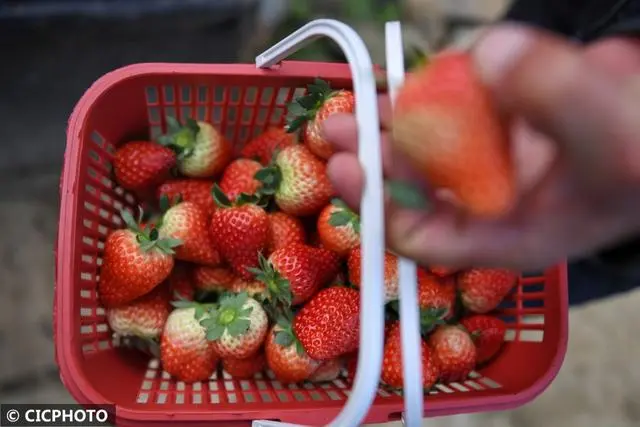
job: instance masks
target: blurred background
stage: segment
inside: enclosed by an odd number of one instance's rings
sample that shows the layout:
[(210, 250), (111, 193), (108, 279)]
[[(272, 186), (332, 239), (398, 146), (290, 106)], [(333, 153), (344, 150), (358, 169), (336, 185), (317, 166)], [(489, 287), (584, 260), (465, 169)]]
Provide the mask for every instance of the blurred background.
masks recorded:
[[(472, 42), (483, 26), (501, 17), (511, 1), (505, 0), (61, 0), (0, 0), (0, 142), (4, 150), (0, 158), (0, 248), (1, 252), (0, 321), (0, 403), (59, 403), (72, 401), (60, 383), (54, 359), (51, 320), (53, 288), (53, 243), (56, 235), (58, 211), (58, 185), (65, 144), (66, 121), (83, 91), (104, 73), (127, 64), (149, 61), (212, 63), (219, 62), (251, 62), (257, 53), (309, 20), (318, 17), (334, 17), (353, 24), (367, 42), (375, 62), (384, 64), (383, 23), (390, 19), (402, 19), (410, 44), (433, 50), (453, 45), (464, 46)], [(569, 348), (565, 364), (554, 384), (533, 403), (514, 411), (426, 421), (426, 425), (436, 426), (519, 427), (628, 427), (640, 425), (640, 368), (634, 362), (640, 359), (640, 342), (635, 335), (635, 326), (640, 324), (640, 292), (632, 292), (571, 309)], [(341, 59), (339, 54), (330, 43), (316, 43), (297, 56), (303, 59)]]

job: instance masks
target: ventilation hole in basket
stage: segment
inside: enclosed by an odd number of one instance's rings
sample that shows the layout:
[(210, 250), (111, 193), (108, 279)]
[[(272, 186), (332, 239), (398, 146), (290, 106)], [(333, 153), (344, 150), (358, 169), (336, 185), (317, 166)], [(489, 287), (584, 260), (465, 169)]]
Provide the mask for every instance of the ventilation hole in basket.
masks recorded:
[(177, 111), (175, 107), (173, 106), (166, 106), (164, 109), (164, 113), (165, 117), (173, 117), (177, 119)]
[(216, 404), (220, 403), (220, 398), (218, 394), (216, 393), (211, 393), (210, 396), (210, 402), (214, 404)]
[(94, 263), (94, 259), (92, 256), (88, 255), (82, 255), (81, 259), (83, 263), (92, 264)]
[(498, 383), (491, 379), (486, 377), (479, 379), (478, 381), (483, 384), (490, 388), (495, 389), (502, 388), (502, 386)]
[(272, 104), (272, 102), (274, 94), (274, 89), (271, 87), (266, 87), (262, 89), (262, 93), (260, 99), (260, 104), (265, 105), (263, 106), (268, 106)]
[(97, 163), (101, 163), (101, 159), (99, 155), (96, 151), (92, 150), (88, 150), (88, 154), (91, 159)]
[(270, 123), (274, 125), (280, 125), (282, 120), (283, 120), (283, 110), (280, 108), (275, 108), (272, 113)]
[(277, 393), (278, 400), (282, 402), (288, 402), (289, 400), (289, 396), (284, 392), (281, 392)]
[(291, 390), (297, 390), (299, 389), (298, 385), (294, 383), (291, 383), (287, 385), (287, 388)]
[(391, 396), (386, 390), (382, 389), (378, 389), (378, 394), (383, 397), (387, 397)]
[(276, 101), (276, 105), (278, 105), (282, 106), (286, 104), (289, 98), (290, 88), (285, 87), (279, 89), (277, 94)]
[(162, 381), (160, 385), (160, 390), (164, 391), (168, 391), (170, 386), (169, 382), (163, 381)]
[(92, 238), (85, 236), (82, 237), (82, 242), (87, 245), (92, 247), (95, 245), (95, 241)]
[(159, 404), (165, 404), (167, 400), (167, 393), (158, 393), (156, 399), (156, 403)]
[(293, 98), (298, 98), (305, 95), (306, 93), (306, 88), (302, 87), (299, 87), (294, 90)]
[(484, 387), (483, 387), (475, 381), (468, 380), (463, 383), (467, 386), (472, 389), (479, 390), (484, 390)]
[(237, 403), (237, 397), (236, 393), (230, 393), (227, 395), (227, 399), (229, 403)]
[(126, 202), (130, 203), (128, 204), (132, 204), (136, 201), (135, 200), (131, 194), (127, 193), (124, 195)]
[(227, 110), (227, 123), (230, 124), (235, 124), (236, 120), (237, 111), (237, 107), (229, 107)]
[(158, 125), (162, 122), (161, 121), (160, 111), (158, 107), (149, 107), (148, 110), (148, 115), (149, 123), (152, 125)]
[(99, 179), (100, 175), (93, 167), (87, 167), (87, 172), (89, 176), (95, 179)]
[(192, 87), (187, 85), (182, 85), (180, 88), (180, 99), (181, 103), (191, 103), (192, 91)]
[(217, 382), (210, 381), (209, 384), (209, 389), (213, 391), (217, 391), (219, 390)]
[(273, 389), (278, 390), (284, 389), (283, 388), (282, 384), (278, 381), (272, 381), (271, 384)]
[(342, 396), (337, 392), (336, 391), (330, 390), (331, 391), (327, 391), (327, 395), (329, 396), (331, 400), (343, 400)]
[(319, 392), (315, 391), (311, 391), (310, 390), (309, 395), (312, 401), (320, 401), (324, 400), (322, 396)]
[(154, 86), (147, 86), (145, 90), (146, 94), (146, 98), (147, 104), (157, 104), (158, 102), (158, 91), (156, 87)]
[(202, 383), (200, 382), (195, 382), (191, 384), (191, 386), (193, 391), (201, 391), (202, 387)]
[(466, 392), (470, 391), (468, 388), (461, 384), (456, 382), (452, 382), (454, 383), (449, 383), (448, 386), (450, 386), (452, 388), (462, 392)]
[(215, 124), (218, 125), (221, 123), (222, 119), (222, 107), (218, 106), (214, 106), (212, 110), (212, 117), (211, 121)]
[(232, 378), (230, 374), (224, 370), (222, 370), (222, 375), (223, 379), (231, 380)]
[(106, 313), (105, 309), (102, 307), (97, 307), (96, 310), (96, 316), (104, 316)]
[[(267, 120), (268, 109), (265, 107), (260, 107), (257, 112), (256, 121), (256, 125), (260, 126), (264, 126)], [(263, 131), (260, 127), (256, 127), (255, 129), (254, 127), (254, 136), (256, 136)]]
[(193, 114), (192, 107), (188, 106), (182, 106), (180, 110), (181, 117), (185, 120), (188, 118), (193, 118)]
[(196, 393), (192, 395), (192, 403), (195, 404), (202, 404), (202, 396), (200, 393)]
[(184, 391), (185, 389), (185, 383), (181, 381), (178, 381), (176, 384), (176, 390), (180, 391)]
[(196, 119), (199, 121), (203, 121), (207, 120), (206, 113), (206, 107), (204, 106), (198, 106), (196, 109)]
[(266, 403), (272, 402), (272, 398), (270, 394), (266, 392), (261, 392), (260, 394), (262, 402), (268, 402)]
[(90, 317), (93, 315), (93, 311), (92, 308), (85, 307), (81, 307), (80, 309), (80, 313), (81, 317)]
[(234, 104), (238, 104), (240, 100), (240, 88), (236, 87), (231, 87), (229, 90), (229, 97), (230, 103)]
[(512, 310), (516, 308), (516, 301), (508, 299), (506, 299), (502, 301), (498, 307), (498, 310)]
[(544, 331), (540, 330), (521, 330), (520, 333), (519, 340), (525, 342), (542, 342), (544, 339)]
[(164, 371), (163, 370), (161, 377), (162, 375), (162, 379), (169, 380), (171, 379), (171, 375), (168, 372)]
[(99, 341), (98, 344), (98, 349), (101, 350), (105, 350), (111, 347), (111, 342), (109, 341)]
[(483, 376), (479, 373), (475, 371), (472, 371), (469, 375), (468, 377), (472, 379), (477, 379), (482, 377)]
[(156, 378), (156, 371), (154, 370), (147, 370), (145, 374), (145, 378), (152, 379)]
[(259, 372), (253, 377), (257, 379), (262, 379), (263, 377), (263, 373), (261, 372)]
[(95, 213), (96, 209), (96, 206), (89, 202), (84, 202), (84, 205), (85, 209), (93, 213)]
[(319, 385), (321, 388), (326, 389), (330, 389), (332, 388), (332, 384), (328, 383), (323, 383)]
[(82, 352), (84, 353), (88, 353), (93, 352), (96, 350), (94, 344), (84, 344), (82, 347)]
[(500, 315), (499, 318), (508, 324), (513, 324), (517, 323), (517, 321), (516, 316), (512, 315)]
[(543, 299), (527, 299), (527, 297), (525, 293), (523, 296), (522, 307), (526, 309), (538, 309), (543, 308), (545, 304)]
[(224, 384), (225, 389), (228, 391), (233, 391), (235, 388), (234, 383), (231, 381), (225, 381)]
[(214, 87), (214, 102), (217, 103), (224, 103), (227, 92), (227, 88), (224, 86)]
[(151, 359), (148, 364), (148, 368), (153, 370), (158, 369), (159, 365), (159, 360), (157, 359)]
[(81, 298), (90, 299), (92, 299), (93, 295), (93, 294), (90, 290), (86, 290), (82, 289), (80, 292), (80, 294)]
[(253, 117), (253, 108), (249, 107), (243, 107), (242, 110), (241, 124), (244, 125), (249, 125)]
[(244, 102), (245, 104), (249, 105), (253, 105), (257, 102), (256, 101), (258, 90), (256, 87), (252, 86), (253, 87), (248, 87), (245, 89)]
[(302, 384), (302, 386), (303, 388), (309, 390), (315, 389), (315, 385), (309, 382), (306, 382)]
[(137, 397), (136, 402), (140, 404), (145, 404), (148, 402), (149, 398), (149, 393), (148, 393), (142, 392), (144, 393), (139, 393)]
[(525, 315), (521, 316), (521, 322), (522, 324), (531, 325), (544, 325), (545, 323), (545, 318), (544, 314), (532, 314), (528, 315)]
[(525, 272), (521, 273), (521, 277), (526, 280), (526, 279), (535, 278), (539, 279), (544, 276), (544, 272), (542, 271), (532, 271), (530, 272)]
[(255, 383), (258, 390), (266, 390), (267, 388), (267, 386), (265, 382), (263, 381), (256, 381)]
[(517, 333), (516, 330), (512, 329), (507, 329), (505, 332), (504, 340), (507, 341), (514, 341), (516, 337)]
[(233, 127), (229, 127), (226, 129), (225, 136), (228, 140), (235, 142), (235, 130)]
[(341, 388), (347, 388), (346, 384), (340, 379), (337, 379), (332, 382), (338, 387)]
[[(157, 140), (163, 133), (161, 126), (157, 125), (152, 125), (149, 127), (150, 133), (150, 138), (153, 140)], [(118, 191), (118, 190), (119, 189), (115, 190)]]
[(276, 378), (274, 373), (272, 372), (274, 371), (268, 370), (267, 370), (266, 374), (268, 378), (274, 380)]
[(92, 131), (90, 135), (90, 140), (100, 147), (104, 147), (105, 141), (104, 137), (99, 133), (96, 131)]
[(101, 201), (110, 206), (113, 204), (111, 197), (104, 193), (101, 193), (100, 196)]
[(166, 85), (162, 87), (163, 95), (164, 100), (165, 104), (171, 104), (175, 103), (175, 91), (173, 86)]
[(434, 387), (443, 392), (448, 393), (454, 393), (454, 390), (450, 388), (443, 384), (436, 384)]
[(98, 225), (97, 229), (99, 233), (103, 235), (107, 235), (109, 230), (106, 226), (102, 225)]
[(255, 402), (255, 397), (253, 393), (244, 393), (243, 395), (245, 403), (246, 402), (251, 403)]
[(249, 382), (250, 381), (242, 380), (239, 382), (241, 390), (245, 391), (251, 389), (251, 386)]
[(209, 88), (205, 86), (199, 86), (197, 89), (197, 102), (200, 103), (208, 103), (209, 92)]
[(151, 390), (153, 384), (151, 381), (145, 380), (144, 380), (141, 386), (141, 389), (144, 390)]
[(82, 325), (80, 329), (81, 334), (92, 334), (93, 332), (93, 326), (91, 325)]
[(91, 273), (85, 272), (81, 272), (80, 275), (81, 280), (86, 281), (93, 281), (93, 276)]
[(184, 393), (177, 393), (175, 397), (175, 403), (178, 404), (184, 404), (185, 399), (184, 398)]
[(293, 393), (294, 399), (299, 402), (305, 401), (308, 400), (303, 393), (298, 391)]

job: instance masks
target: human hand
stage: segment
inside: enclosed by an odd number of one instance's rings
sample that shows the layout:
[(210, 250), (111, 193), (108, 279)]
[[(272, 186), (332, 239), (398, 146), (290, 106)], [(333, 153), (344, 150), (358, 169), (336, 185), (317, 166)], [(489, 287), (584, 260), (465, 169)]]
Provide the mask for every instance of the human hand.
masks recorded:
[[(610, 39), (585, 47), (576, 46), (565, 40), (526, 27), (507, 25), (493, 29), (482, 38), (472, 51), (479, 74), (494, 95), (499, 107), (518, 118), (513, 124), (512, 141), (519, 186), (519, 201), (506, 217), (490, 220), (465, 216), (442, 196), (437, 199), (429, 212), (403, 209), (387, 199), (386, 213), (387, 245), (396, 252), (426, 265), (508, 267), (522, 270), (543, 268), (566, 258), (580, 257), (639, 231), (640, 223), (640, 44), (633, 40), (620, 38)], [(336, 190), (348, 204), (357, 210), (364, 183), (364, 176), (357, 158), (357, 126), (352, 116), (336, 115), (327, 120), (324, 131), (339, 151), (329, 160), (328, 171)], [(401, 154), (391, 148), (388, 131), (383, 130), (382, 146), (385, 177), (393, 179), (409, 180), (429, 194), (428, 186), (413, 171)], [(380, 101), (381, 122), (386, 129), (392, 126), (389, 100), (383, 97)]]

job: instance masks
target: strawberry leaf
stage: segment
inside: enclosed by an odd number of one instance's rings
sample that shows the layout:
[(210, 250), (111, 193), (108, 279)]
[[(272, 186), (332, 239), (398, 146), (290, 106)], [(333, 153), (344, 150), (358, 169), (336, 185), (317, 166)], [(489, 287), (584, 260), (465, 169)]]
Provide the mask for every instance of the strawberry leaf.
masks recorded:
[(331, 201), (331, 204), (336, 207), (346, 210), (350, 210), (350, 209), (346, 203), (341, 199), (337, 198), (333, 198)]
[(300, 341), (296, 339), (295, 342), (296, 350), (298, 355), (300, 356), (304, 356), (305, 354), (305, 350)]
[(307, 119), (307, 117), (303, 116), (297, 116), (288, 122), (286, 126), (286, 130), (288, 133), (292, 133), (298, 130), (306, 123)]
[(333, 226), (336, 227), (349, 225), (353, 219), (353, 215), (348, 212), (344, 211), (336, 211), (331, 214), (328, 223)]
[(212, 195), (216, 204), (221, 207), (225, 207), (225, 208), (233, 206), (231, 202), (224, 192), (222, 191), (218, 185), (219, 184), (214, 184), (212, 190)]
[(182, 126), (176, 118), (172, 116), (166, 116), (165, 120), (166, 120), (167, 125), (167, 129), (168, 129), (170, 133), (175, 133), (181, 130)]
[(164, 213), (170, 209), (171, 205), (169, 198), (166, 194), (162, 194), (160, 198), (159, 199), (159, 209)]
[(240, 318), (227, 325), (227, 331), (232, 337), (236, 337), (244, 335), (249, 329), (251, 324), (251, 320), (244, 318)]
[(139, 233), (140, 229), (133, 216), (128, 210), (124, 209), (120, 211), (120, 214), (124, 222), (127, 227), (128, 228)]
[(186, 125), (196, 136), (200, 131), (200, 127), (197, 121), (192, 118), (188, 118), (186, 121)]
[(225, 327), (221, 325), (216, 325), (206, 330), (206, 339), (209, 341), (216, 341), (220, 339), (223, 335), (225, 330)]
[(294, 337), (288, 331), (282, 330), (284, 331), (279, 331), (275, 333), (275, 335), (274, 339), (275, 343), (284, 347), (289, 347), (294, 341)]
[(399, 206), (403, 208), (415, 210), (425, 210), (429, 208), (428, 200), (421, 190), (414, 185), (406, 182), (398, 181), (387, 181), (385, 184), (387, 190), (393, 201)]

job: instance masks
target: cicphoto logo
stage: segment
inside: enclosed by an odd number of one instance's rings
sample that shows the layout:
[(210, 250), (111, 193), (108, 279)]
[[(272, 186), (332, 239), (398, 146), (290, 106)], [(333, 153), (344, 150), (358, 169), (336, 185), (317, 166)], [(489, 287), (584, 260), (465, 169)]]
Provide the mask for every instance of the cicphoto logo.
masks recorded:
[(103, 409), (30, 409), (25, 411), (25, 420), (32, 423), (52, 423), (61, 422), (65, 423), (106, 422), (109, 415), (107, 411)]
[(0, 409), (1, 414), (0, 421), (0, 426), (52, 426), (61, 427), (84, 426), (106, 426), (111, 425), (115, 411), (115, 405), (89, 406), (85, 407), (77, 405), (46, 405), (32, 404), (11, 405), (1, 404)]

